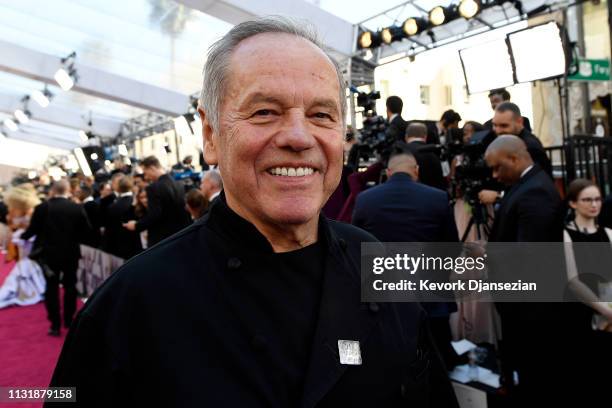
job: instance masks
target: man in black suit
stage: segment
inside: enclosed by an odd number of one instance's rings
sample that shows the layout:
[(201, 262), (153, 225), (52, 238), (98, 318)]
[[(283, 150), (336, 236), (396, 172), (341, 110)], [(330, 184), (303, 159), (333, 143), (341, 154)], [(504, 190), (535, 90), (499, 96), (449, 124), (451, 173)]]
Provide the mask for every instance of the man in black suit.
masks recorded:
[[(498, 106), (503, 103), (511, 101), (511, 96), (509, 92), (504, 88), (500, 88), (498, 89), (494, 89), (489, 92), (488, 97), (489, 98), (492, 110), (495, 112)], [(526, 129), (531, 133), (531, 128), (530, 123), (528, 118), (523, 116), (523, 124)], [(484, 128), (493, 130), (493, 119), (490, 119), (483, 124)]]
[[(504, 135), (496, 138), (486, 150), (485, 159), (495, 179), (509, 187), (498, 207), (489, 238), (489, 242), (562, 242), (563, 216), (562, 202), (552, 180), (532, 159), (523, 140), (514, 135)], [(561, 383), (560, 375), (564, 375), (562, 365), (563, 352), (561, 339), (555, 339), (562, 324), (563, 315), (558, 305), (542, 303), (496, 303), (501, 318), (502, 328), (502, 341), (500, 345), (503, 383), (506, 387), (513, 388), (512, 373), (515, 369), (519, 375), (519, 396), (525, 405), (541, 407), (544, 402), (556, 401), (556, 389)], [(552, 264), (557, 259), (550, 259), (549, 268)]]
[(146, 188), (148, 204), (147, 214), (138, 221), (131, 220), (124, 224), (124, 227), (131, 231), (142, 232), (148, 230), (148, 246), (150, 247), (186, 227), (191, 223), (189, 215), (185, 209), (184, 188), (177, 182), (165, 173), (158, 159), (152, 155), (142, 160), (141, 165), (146, 178), (151, 183)]
[(100, 203), (95, 200), (93, 196), (93, 190), (88, 184), (82, 184), (80, 188), (79, 198), (87, 216), (91, 227), (91, 233), (84, 243), (96, 248), (100, 245), (101, 239), (102, 215), (101, 217)]
[[(504, 135), (514, 135), (520, 138), (526, 144), (528, 152), (533, 162), (539, 166), (542, 170), (552, 178), (552, 164), (545, 151), (540, 141), (529, 131), (524, 126), (523, 118), (519, 107), (511, 102), (504, 102), (497, 106), (493, 120), (493, 130), (495, 134), (490, 139), (494, 139), (495, 136)], [(479, 198), (483, 204), (493, 204), (501, 198), (501, 192), (492, 190), (484, 189), (479, 194)]]
[(385, 132), (387, 140), (398, 141), (402, 141), (404, 137), (406, 127), (406, 123), (401, 115), (403, 107), (403, 101), (397, 96), (390, 96), (386, 101), (387, 114), (388, 126)]
[[(401, 152), (390, 156), (387, 171), (388, 179), (385, 183), (361, 192), (357, 197), (352, 220), (353, 224), (371, 233), (382, 242), (459, 242), (458, 234), (452, 209), (445, 192), (416, 182), (420, 173), (420, 167), (411, 153)], [(450, 314), (457, 310), (455, 302), (427, 302), (422, 304), (427, 313), (433, 337), (447, 367), (451, 370), (457, 363), (457, 356), (451, 345), (452, 338), (449, 321)]]
[(45, 304), (51, 325), (49, 335), (60, 336), (59, 282), (64, 288), (64, 303), (63, 314), (64, 324), (66, 328), (70, 327), (76, 308), (76, 273), (80, 256), (80, 243), (89, 236), (91, 227), (83, 208), (70, 200), (70, 185), (65, 179), (54, 183), (51, 189), (51, 198), (36, 207), (32, 216), (30, 224), (26, 231), (22, 234), (21, 238), (27, 240), (36, 235), (32, 256), (44, 266), (46, 279)]
[(135, 218), (133, 203), (132, 180), (130, 176), (125, 176), (120, 179), (117, 188), (117, 199), (108, 207), (106, 216), (104, 233), (102, 243), (102, 250), (106, 252), (124, 259), (128, 259), (142, 251), (139, 233), (134, 231), (130, 231), (123, 227), (123, 224)]
[(435, 146), (426, 144), (427, 132), (427, 128), (424, 123), (414, 122), (408, 125), (406, 129), (405, 139), (408, 150), (415, 156), (419, 169), (419, 173), (418, 181), (426, 185), (445, 191), (447, 186), (443, 173), (442, 165), (438, 155), (435, 152)]
[[(67, 339), (51, 381), (54, 386), (70, 385), (78, 388), (78, 406), (97, 407), (121, 406), (240, 407), (458, 407), (451, 385), (429, 337), (422, 309), (415, 303), (361, 303), (360, 243), (376, 240), (372, 235), (351, 225), (327, 220), (320, 211), (341, 180), (346, 103), (341, 69), (305, 27), (283, 17), (268, 17), (238, 24), (210, 48), (204, 72), (203, 96), (198, 111), (202, 120), (206, 162), (219, 166), (225, 188), (203, 219), (137, 256), (113, 274), (89, 299)], [(219, 74), (232, 80), (219, 81)]]

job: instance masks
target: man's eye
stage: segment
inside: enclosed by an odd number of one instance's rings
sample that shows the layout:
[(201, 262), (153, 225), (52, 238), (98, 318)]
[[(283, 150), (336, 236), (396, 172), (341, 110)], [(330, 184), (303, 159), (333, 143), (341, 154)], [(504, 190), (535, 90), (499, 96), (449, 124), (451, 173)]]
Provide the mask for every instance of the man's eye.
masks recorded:
[(331, 120), (332, 118), (330, 114), (323, 112), (319, 112), (315, 114), (315, 117), (323, 119), (329, 119)]
[(257, 111), (256, 111), (254, 115), (255, 116), (268, 116), (272, 114), (273, 112), (272, 110), (268, 109), (261, 109)]

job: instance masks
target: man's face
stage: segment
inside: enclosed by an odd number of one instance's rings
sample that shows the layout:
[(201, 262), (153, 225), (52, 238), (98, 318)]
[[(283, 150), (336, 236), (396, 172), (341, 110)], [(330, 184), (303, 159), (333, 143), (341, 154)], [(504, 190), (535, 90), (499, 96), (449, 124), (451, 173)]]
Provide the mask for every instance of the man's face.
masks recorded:
[(210, 200), (210, 196), (212, 189), (213, 186), (208, 177), (203, 177), (200, 184), (200, 190), (208, 200), (209, 198)]
[(514, 185), (520, 178), (520, 172), (518, 169), (517, 157), (504, 152), (494, 151), (486, 154), (485, 157), (487, 164), (491, 169), (493, 178), (505, 185)]
[(490, 102), (491, 106), (492, 109), (495, 110), (499, 104), (503, 103), (504, 101), (501, 95), (499, 94), (494, 94), (489, 97)]
[(496, 111), (493, 120), (493, 128), (494, 132), (498, 135), (502, 135), (506, 134), (513, 135), (519, 135), (523, 128), (523, 120), (520, 115), (516, 115), (511, 111), (500, 112)]
[(143, 167), (143, 174), (146, 181), (151, 182), (155, 181), (155, 177), (156, 173), (155, 168), (151, 166), (152, 167)]
[(213, 133), (206, 118), (203, 124), (206, 141), (205, 157), (209, 164), (219, 164), (228, 203), (236, 210), (254, 220), (271, 224), (303, 224), (318, 216), (320, 210), (339, 183), (343, 157), (343, 132), (337, 75), (331, 62), (319, 49), (305, 40), (286, 34), (267, 33), (252, 37), (240, 43), (231, 58), (228, 85), (220, 111), (220, 134)]

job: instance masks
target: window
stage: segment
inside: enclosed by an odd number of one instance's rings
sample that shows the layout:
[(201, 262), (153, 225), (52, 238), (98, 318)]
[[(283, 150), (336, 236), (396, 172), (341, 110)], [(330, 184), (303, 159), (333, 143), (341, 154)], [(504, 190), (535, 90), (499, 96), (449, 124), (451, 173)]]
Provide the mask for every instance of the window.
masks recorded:
[(426, 85), (421, 85), (420, 88), (420, 98), (421, 104), (428, 105), (430, 104), (430, 87)]

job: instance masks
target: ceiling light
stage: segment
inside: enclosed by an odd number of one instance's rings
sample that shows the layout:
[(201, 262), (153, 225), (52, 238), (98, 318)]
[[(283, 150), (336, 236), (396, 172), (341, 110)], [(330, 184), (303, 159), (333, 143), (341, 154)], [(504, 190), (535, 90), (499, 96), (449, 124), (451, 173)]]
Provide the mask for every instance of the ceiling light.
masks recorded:
[(393, 26), (394, 27), (390, 27), (384, 28), (381, 32), (381, 37), (382, 41), (386, 44), (390, 44), (395, 41), (401, 40), (403, 37), (403, 32), (401, 27), (397, 27)]
[(87, 134), (84, 130), (80, 130), (78, 133), (79, 136), (82, 142), (87, 142), (88, 140), (88, 138)]
[(458, 7), (458, 11), (460, 16), (466, 19), (470, 19), (476, 16), (480, 12), (481, 8), (481, 2), (476, 0), (462, 0)]
[(65, 91), (69, 91), (74, 85), (74, 81), (72, 77), (70, 75), (64, 68), (60, 68), (55, 74), (54, 77), (59, 86)]
[(18, 126), (12, 119), (8, 118), (3, 121), (4, 125), (10, 130), (14, 132), (18, 130)]
[(381, 34), (370, 31), (365, 31), (359, 35), (358, 42), (359, 47), (363, 49), (366, 48), (374, 48), (380, 45), (382, 41)]
[(32, 95), (32, 99), (34, 99), (41, 107), (45, 108), (48, 106), (53, 95), (50, 93), (46, 87), (43, 91), (36, 90)]
[(98, 158), (98, 157), (97, 153), (92, 153), (90, 156), (91, 160), (97, 160)]
[(31, 115), (29, 111), (24, 111), (20, 109), (16, 109), (14, 113), (14, 114), (17, 119), (21, 124), (25, 124), (28, 123)]

